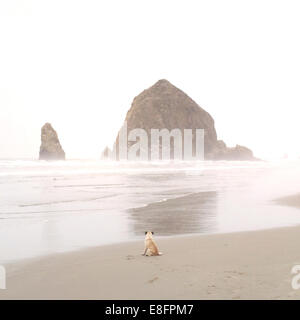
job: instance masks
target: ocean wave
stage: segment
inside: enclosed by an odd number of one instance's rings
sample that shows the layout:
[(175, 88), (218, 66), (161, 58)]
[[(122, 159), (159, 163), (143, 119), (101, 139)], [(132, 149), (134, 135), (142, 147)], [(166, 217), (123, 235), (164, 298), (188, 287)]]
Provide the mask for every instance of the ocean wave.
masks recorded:
[(55, 161), (51, 162), (47, 161), (21, 160), (0, 160), (0, 177), (11, 176), (50, 176), (73, 175), (104, 174), (120, 174), (153, 173), (157, 172), (161, 173), (176, 172), (184, 172), (188, 174), (198, 173), (204, 170), (227, 170), (256, 168), (265, 168), (273, 164), (260, 161), (184, 161), (168, 161), (146, 162), (112, 161), (77, 160)]
[(49, 205), (53, 205), (65, 203), (82, 202), (87, 202), (100, 200), (114, 197), (116, 195), (112, 194), (110, 195), (106, 195), (99, 197), (88, 198), (80, 199), (73, 199), (63, 200), (53, 201), (38, 203), (22, 204), (18, 206), (20, 207), (32, 207)]

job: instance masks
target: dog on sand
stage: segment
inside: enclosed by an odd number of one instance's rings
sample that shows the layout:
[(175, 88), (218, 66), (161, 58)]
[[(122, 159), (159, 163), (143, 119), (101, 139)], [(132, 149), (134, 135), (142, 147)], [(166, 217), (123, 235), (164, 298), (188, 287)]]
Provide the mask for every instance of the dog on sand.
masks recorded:
[(153, 237), (154, 232), (150, 231), (146, 231), (145, 234), (145, 249), (143, 254), (141, 255), (148, 256), (158, 256), (163, 254), (160, 252), (159, 251), (157, 245), (154, 240)]

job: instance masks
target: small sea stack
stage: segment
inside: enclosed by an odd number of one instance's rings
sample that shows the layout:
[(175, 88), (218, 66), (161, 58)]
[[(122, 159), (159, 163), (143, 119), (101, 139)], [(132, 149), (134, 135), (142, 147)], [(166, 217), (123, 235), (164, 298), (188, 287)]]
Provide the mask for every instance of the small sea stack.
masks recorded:
[(39, 155), (39, 159), (42, 160), (65, 160), (65, 154), (64, 150), (63, 150), (58, 138), (57, 132), (55, 131), (50, 123), (45, 123), (42, 128), (41, 131), (41, 143)]

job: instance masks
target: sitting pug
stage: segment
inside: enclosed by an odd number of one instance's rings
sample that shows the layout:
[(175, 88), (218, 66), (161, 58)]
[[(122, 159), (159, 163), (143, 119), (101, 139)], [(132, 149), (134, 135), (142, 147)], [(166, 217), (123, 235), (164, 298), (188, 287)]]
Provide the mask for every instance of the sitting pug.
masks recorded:
[(157, 245), (154, 240), (153, 237), (154, 232), (150, 231), (146, 231), (145, 234), (145, 250), (143, 254), (141, 255), (152, 256), (158, 256), (163, 254), (160, 252), (159, 251)]

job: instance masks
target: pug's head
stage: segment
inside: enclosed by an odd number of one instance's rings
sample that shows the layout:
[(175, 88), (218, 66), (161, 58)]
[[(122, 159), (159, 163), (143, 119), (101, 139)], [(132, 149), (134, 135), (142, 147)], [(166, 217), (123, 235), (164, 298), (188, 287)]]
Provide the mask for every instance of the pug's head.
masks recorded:
[(153, 238), (151, 237), (155, 234), (154, 233), (153, 231), (145, 231), (145, 237), (148, 238)]

